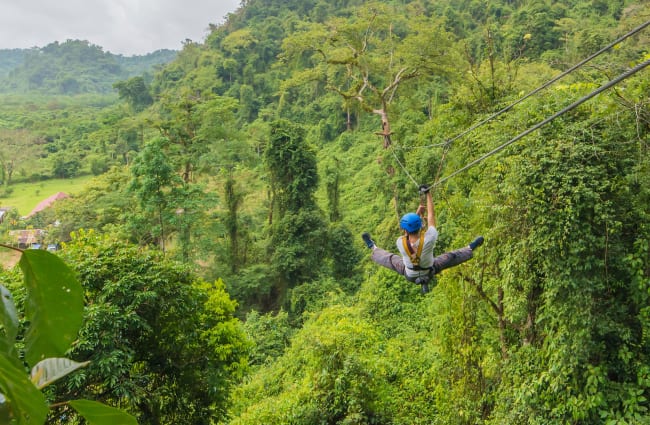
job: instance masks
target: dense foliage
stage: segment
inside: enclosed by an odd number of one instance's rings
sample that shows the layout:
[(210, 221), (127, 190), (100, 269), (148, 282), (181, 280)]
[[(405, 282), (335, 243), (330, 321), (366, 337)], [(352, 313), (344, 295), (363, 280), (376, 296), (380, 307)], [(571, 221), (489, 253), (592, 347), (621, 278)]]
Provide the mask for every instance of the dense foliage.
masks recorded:
[(93, 400), (81, 399), (68, 399), (55, 403), (50, 403), (41, 391), (54, 382), (86, 366), (90, 362), (77, 362), (64, 356), (75, 340), (83, 319), (83, 289), (70, 268), (58, 256), (43, 250), (16, 250), (4, 244), (2, 249), (11, 249), (20, 255), (19, 264), (23, 278), (22, 285), (14, 280), (15, 275), (5, 272), (0, 278), (0, 399), (0, 421), (4, 424), (25, 425), (30, 424), (39, 425), (45, 423), (49, 409), (53, 418), (64, 418), (74, 414), (96, 425), (107, 425), (118, 422), (127, 425), (137, 424), (135, 418), (125, 412)]
[[(649, 4), (623, 0), (583, 1), (323, 1), (247, 0), (201, 43), (190, 43), (151, 79), (135, 76), (115, 84), (122, 102), (72, 113), (74, 100), (59, 108), (36, 103), (0, 110), (0, 137), (27, 148), (14, 158), (48, 157), (54, 174), (91, 171), (98, 175), (86, 191), (34, 218), (63, 240), (82, 227), (147, 248), (78, 239), (65, 255), (83, 277), (100, 321), (89, 320), (79, 350), (99, 356), (88, 378), (109, 403), (123, 399), (145, 424), (161, 420), (242, 424), (595, 424), (649, 423), (650, 229), (650, 77), (646, 68), (506, 148), (503, 144), (650, 57), (650, 31), (646, 28), (513, 108), (512, 103), (650, 18)], [(416, 286), (370, 262), (359, 234), (368, 230), (379, 245), (393, 250), (399, 216), (418, 207), (417, 184), (441, 182), (434, 191), (440, 237), (435, 252), (463, 246), (480, 233), (487, 240), (471, 261), (442, 273), (433, 292), (421, 297)], [(213, 323), (205, 292), (184, 274), (190, 270), (208, 281), (225, 282), (216, 289), (228, 324), (238, 314), (252, 343), (249, 373), (232, 392), (233, 379), (241, 377), (238, 360), (225, 364), (202, 358), (200, 367), (186, 361), (191, 347), (238, 356), (245, 345), (204, 339), (185, 328), (210, 329)], [(179, 299), (157, 298), (156, 308), (169, 311), (169, 321), (149, 321), (152, 284), (168, 295), (177, 283)], [(12, 181), (21, 170), (4, 160), (3, 181)], [(464, 131), (506, 107), (508, 111), (463, 135)], [(162, 330), (166, 325), (181, 333), (173, 343)], [(220, 329), (238, 342), (240, 332)], [(224, 289), (240, 304), (237, 312)], [(189, 411), (179, 418), (181, 402)], [(101, 362), (111, 363), (102, 375)]]
[(224, 290), (222, 282), (208, 283), (199, 279), (184, 267), (162, 258), (158, 252), (152, 252), (122, 243), (84, 233), (75, 238), (64, 250), (66, 262), (73, 265), (85, 292), (86, 304), (85, 323), (71, 351), (74, 358), (91, 362), (86, 369), (68, 379), (53, 395), (57, 398), (83, 397), (101, 400), (129, 411), (142, 423), (206, 423), (209, 419), (221, 417), (226, 408), (230, 388), (245, 369), (246, 341), (239, 322), (233, 316), (236, 305)]

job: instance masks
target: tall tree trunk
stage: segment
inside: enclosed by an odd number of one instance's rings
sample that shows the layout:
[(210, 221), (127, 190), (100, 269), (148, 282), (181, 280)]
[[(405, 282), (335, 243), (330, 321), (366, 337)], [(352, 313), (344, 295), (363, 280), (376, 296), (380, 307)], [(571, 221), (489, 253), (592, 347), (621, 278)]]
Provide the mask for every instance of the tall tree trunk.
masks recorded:
[(165, 235), (164, 228), (163, 211), (162, 207), (159, 207), (158, 215), (160, 228), (159, 242), (159, 246), (160, 246), (162, 252), (165, 253)]
[(236, 193), (235, 182), (230, 176), (225, 185), (225, 198), (228, 212), (228, 216), (226, 221), (226, 225), (229, 237), (229, 249), (230, 253), (229, 258), (231, 271), (233, 274), (238, 271), (240, 262), (240, 248), (239, 243), (240, 235), (238, 223), (238, 211), (241, 204), (241, 196)]

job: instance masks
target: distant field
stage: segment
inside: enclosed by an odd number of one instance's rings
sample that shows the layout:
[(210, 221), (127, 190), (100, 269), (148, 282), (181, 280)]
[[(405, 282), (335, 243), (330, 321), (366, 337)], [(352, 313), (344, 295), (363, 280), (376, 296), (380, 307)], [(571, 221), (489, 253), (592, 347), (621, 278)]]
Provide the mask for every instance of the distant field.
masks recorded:
[(34, 183), (17, 183), (10, 186), (13, 190), (7, 197), (0, 197), (0, 207), (12, 207), (16, 208), (21, 216), (26, 215), (40, 202), (52, 195), (58, 192), (64, 192), (71, 195), (79, 193), (94, 176), (83, 176), (70, 179), (55, 179)]

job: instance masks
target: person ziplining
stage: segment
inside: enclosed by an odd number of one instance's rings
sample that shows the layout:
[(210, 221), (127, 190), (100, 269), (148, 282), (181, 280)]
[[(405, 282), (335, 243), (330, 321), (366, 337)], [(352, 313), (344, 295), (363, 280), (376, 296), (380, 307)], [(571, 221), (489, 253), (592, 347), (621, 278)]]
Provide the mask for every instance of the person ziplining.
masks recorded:
[[(435, 212), (430, 186), (422, 185), (419, 193), (426, 195), (426, 206), (420, 205), (416, 213), (407, 213), (400, 219), (400, 227), (405, 233), (397, 239), (396, 243), (400, 256), (392, 253), (377, 246), (368, 232), (362, 233), (362, 238), (368, 248), (372, 249), (371, 260), (378, 264), (402, 275), (409, 281), (421, 285), (422, 294), (429, 292), (429, 284), (434, 277), (443, 270), (457, 265), (467, 261), (473, 257), (473, 251), (484, 243), (484, 238), (480, 236), (473, 240), (468, 246), (434, 257), (434, 249), (438, 236), (438, 231), (436, 227)], [(427, 222), (427, 227), (423, 226), (421, 215), (423, 213), (426, 208)]]
[[(487, 159), (536, 130), (624, 80), (650, 65), (650, 58), (640, 63), (559, 111), (506, 142), (441, 179), (437, 179), (431, 186), (420, 185), (420, 194), (426, 194), (427, 227), (425, 231), (420, 215), (425, 207), (421, 204), (417, 212), (405, 214), (400, 221), (400, 227), (405, 233), (397, 239), (397, 247), (401, 255), (397, 255), (376, 246), (369, 233), (363, 232), (362, 238), (368, 248), (372, 250), (371, 260), (402, 275), (408, 280), (421, 285), (423, 294), (428, 292), (430, 281), (443, 270), (465, 262), (473, 257), (473, 251), (484, 243), (484, 239), (481, 235), (471, 242), (468, 246), (434, 257), (433, 252), (438, 236), (436, 227), (434, 206), (430, 189), (437, 186)], [(389, 128), (382, 115), (382, 123), (385, 149), (391, 145)], [(406, 174), (416, 185), (418, 184), (393, 152), (396, 160)], [(649, 20), (623, 37), (623, 39), (650, 25)], [(593, 57), (612, 47), (613, 43), (597, 53)], [(492, 116), (488, 120), (509, 109), (509, 107)], [(478, 124), (483, 125), (487, 119)], [(591, 57), (579, 64), (583, 64)], [(450, 143), (443, 144), (448, 147)]]

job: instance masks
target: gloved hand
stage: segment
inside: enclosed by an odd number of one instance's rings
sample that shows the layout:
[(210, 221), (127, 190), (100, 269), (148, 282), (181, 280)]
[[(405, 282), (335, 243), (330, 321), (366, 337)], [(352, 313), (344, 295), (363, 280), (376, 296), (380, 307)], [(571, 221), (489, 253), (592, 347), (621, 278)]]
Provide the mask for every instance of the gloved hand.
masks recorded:
[(420, 194), (425, 194), (429, 192), (430, 188), (430, 186), (424, 185), (420, 185), (419, 190)]

